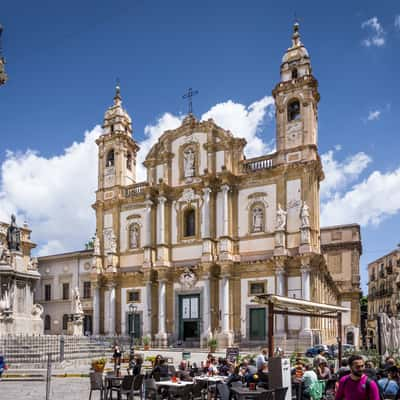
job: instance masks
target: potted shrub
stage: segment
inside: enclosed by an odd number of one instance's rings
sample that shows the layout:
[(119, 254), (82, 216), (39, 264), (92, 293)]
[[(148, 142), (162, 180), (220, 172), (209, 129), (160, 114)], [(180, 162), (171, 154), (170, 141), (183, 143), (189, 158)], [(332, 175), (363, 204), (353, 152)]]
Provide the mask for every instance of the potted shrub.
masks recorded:
[(92, 369), (96, 372), (103, 372), (106, 364), (106, 359), (104, 358), (100, 358), (98, 359), (92, 360)]
[(150, 343), (151, 341), (149, 336), (144, 336), (142, 339), (143, 347), (144, 345), (144, 350), (149, 350), (150, 346)]
[(210, 349), (211, 354), (212, 353), (216, 351), (218, 343), (216, 338), (215, 337), (211, 337), (208, 341), (208, 345)]

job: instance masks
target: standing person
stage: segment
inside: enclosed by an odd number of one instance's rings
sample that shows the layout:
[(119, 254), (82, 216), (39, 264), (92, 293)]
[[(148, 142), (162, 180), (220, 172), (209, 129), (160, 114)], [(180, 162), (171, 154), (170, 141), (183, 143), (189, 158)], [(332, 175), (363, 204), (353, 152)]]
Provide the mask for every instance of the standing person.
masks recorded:
[(262, 368), (264, 363), (268, 361), (268, 356), (267, 358), (268, 350), (264, 348), (263, 348), (258, 356), (257, 355), (256, 361), (256, 365), (257, 371), (260, 371)]
[(378, 387), (376, 383), (364, 374), (365, 365), (364, 360), (360, 355), (352, 355), (349, 359), (350, 374), (340, 379), (338, 389), (334, 400), (347, 400), (351, 399), (358, 400), (380, 400), (380, 396)]
[(141, 356), (137, 355), (136, 355), (134, 359), (135, 362), (134, 363), (132, 367), (132, 375), (137, 376), (135, 375), (140, 375), (141, 371), (142, 363), (143, 365), (143, 360)]
[(302, 399), (311, 399), (311, 389), (312, 389), (314, 385), (318, 384), (318, 378), (311, 364), (307, 364), (305, 368), (305, 371), (303, 375), (303, 382)]
[(398, 394), (400, 389), (398, 382), (397, 383), (398, 377), (398, 370), (396, 366), (391, 366), (387, 371), (388, 376), (380, 379), (378, 382), (378, 385), (384, 397), (388, 395), (390, 396), (394, 396)]
[(113, 357), (114, 363), (114, 373), (118, 376), (119, 376), (120, 370), (121, 360), (122, 354), (119, 346), (115, 344), (114, 349)]
[(317, 354), (314, 358), (313, 363), (314, 368), (317, 368), (322, 361), (328, 362), (327, 361), (323, 354), (324, 352), (324, 351), (321, 347), (319, 350), (318, 348)]
[(7, 368), (6, 365), (5, 361), (3, 356), (0, 356), (0, 381), (2, 376), (2, 375), (4, 371)]
[(322, 360), (319, 365), (316, 369), (317, 375), (319, 380), (327, 380), (331, 378), (331, 373), (330, 369), (327, 364), (326, 360)]

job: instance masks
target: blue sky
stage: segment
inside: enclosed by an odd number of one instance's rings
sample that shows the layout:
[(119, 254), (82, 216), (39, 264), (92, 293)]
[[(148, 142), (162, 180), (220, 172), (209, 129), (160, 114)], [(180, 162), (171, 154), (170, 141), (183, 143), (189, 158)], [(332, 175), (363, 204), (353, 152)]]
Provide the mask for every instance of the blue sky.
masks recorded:
[(200, 91), (194, 100), (194, 111), (198, 116), (219, 114), (221, 123), (233, 124), (232, 132), (246, 137), (263, 151), (273, 148), (275, 132), (269, 96), (278, 79), (281, 57), (289, 45), (294, 13), (300, 18), (302, 40), (310, 53), (314, 74), (319, 81), (321, 97), (319, 108), (319, 149), (326, 166), (327, 181), (322, 188), (323, 220), (328, 223), (358, 222), (362, 224), (364, 254), (362, 258), (363, 280), (367, 263), (394, 248), (400, 240), (398, 229), (400, 218), (400, 159), (398, 155), (400, 140), (398, 121), (400, 98), (398, 70), (400, 63), (400, 4), (395, 1), (364, 1), (300, 2), (235, 1), (91, 1), (16, 1), (2, 1), (0, 23), (4, 25), (3, 52), (7, 60), (8, 83), (0, 89), (0, 217), (4, 218), (12, 210), (28, 220), (34, 230), (33, 237), (39, 244), (39, 253), (77, 249), (94, 228), (94, 219), (89, 207), (94, 195), (85, 187), (95, 183), (95, 153), (91, 144), (98, 132), (94, 126), (101, 124), (104, 112), (112, 101), (116, 77), (120, 78), (124, 105), (133, 119), (134, 136), (146, 149), (163, 128), (175, 125), (188, 108), (181, 96), (189, 86)]

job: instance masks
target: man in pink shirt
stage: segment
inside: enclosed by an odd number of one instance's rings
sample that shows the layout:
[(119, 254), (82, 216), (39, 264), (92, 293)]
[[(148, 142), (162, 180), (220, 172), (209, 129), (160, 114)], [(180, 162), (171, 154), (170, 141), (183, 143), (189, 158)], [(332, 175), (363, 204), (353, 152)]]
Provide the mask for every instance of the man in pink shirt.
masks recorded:
[(340, 379), (338, 389), (336, 395), (335, 400), (380, 400), (379, 390), (375, 381), (371, 380), (364, 373), (365, 366), (364, 359), (358, 355), (354, 355), (349, 358), (350, 375), (345, 376)]

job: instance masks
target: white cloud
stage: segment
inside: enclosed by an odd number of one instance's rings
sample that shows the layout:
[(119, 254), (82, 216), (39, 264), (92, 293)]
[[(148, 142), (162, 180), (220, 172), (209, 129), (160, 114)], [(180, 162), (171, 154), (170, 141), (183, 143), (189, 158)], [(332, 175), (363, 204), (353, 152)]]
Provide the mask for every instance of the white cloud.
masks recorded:
[[(97, 185), (97, 148), (95, 141), (102, 131), (99, 125), (91, 131), (86, 133), (83, 141), (74, 143), (60, 155), (49, 157), (42, 156), (37, 152), (30, 150), (19, 153), (7, 152), (6, 158), (1, 167), (0, 184), (0, 220), (8, 221), (11, 213), (15, 213), (20, 225), (26, 220), (32, 230), (32, 239), (40, 245), (36, 254), (43, 255), (82, 249), (95, 230), (95, 216), (91, 206), (95, 199), (95, 192)], [(271, 97), (266, 97), (247, 106), (230, 101), (216, 105), (203, 115), (203, 119), (212, 118), (225, 129), (230, 129), (235, 135), (245, 137), (248, 142), (248, 155), (258, 155), (268, 150), (268, 145), (258, 135), (266, 113), (271, 112), (273, 101)], [(145, 138), (140, 144), (141, 149), (138, 155), (137, 170), (137, 181), (146, 180), (146, 174), (142, 163), (151, 147), (164, 131), (176, 128), (181, 124), (183, 117), (165, 113), (157, 120), (156, 124), (145, 126)]]
[(365, 21), (361, 25), (361, 29), (366, 29), (370, 32), (367, 38), (362, 41), (362, 44), (367, 47), (375, 46), (380, 47), (385, 44), (385, 32), (377, 17), (375, 16)]
[[(341, 162), (334, 159), (335, 151), (331, 150), (321, 155), (321, 159), (325, 175), (325, 179), (321, 183), (320, 195), (322, 200), (325, 200), (333, 197), (338, 192), (345, 188), (349, 184), (355, 181), (365, 169), (371, 161), (371, 159), (367, 154), (360, 152), (347, 158)], [(334, 150), (338, 151), (341, 149), (340, 145), (336, 145)]]
[(368, 121), (378, 120), (380, 118), (381, 112), (382, 111), (376, 110), (374, 111), (370, 111), (367, 118)]
[(398, 16), (395, 16), (395, 20), (394, 24), (395, 28), (398, 28), (396, 29), (400, 30), (400, 15), (396, 15)]
[(95, 228), (95, 218), (91, 205), (95, 199), (94, 193), (97, 183), (97, 147), (94, 140), (101, 134), (101, 128), (97, 125), (92, 131), (86, 132), (83, 142), (75, 142), (60, 155), (47, 158), (32, 150), (21, 153), (7, 152), (6, 159), (1, 166), (0, 207), (0, 220), (9, 221), (11, 211), (17, 214), (19, 224), (26, 220), (33, 230), (32, 237), (34, 241), (41, 244), (37, 254), (43, 255), (49, 252), (61, 252), (83, 248), (85, 242), (93, 235)]
[(398, 169), (384, 173), (377, 171), (372, 172), (369, 176), (342, 195), (337, 193), (333, 198), (321, 205), (321, 225), (334, 225), (338, 224), (356, 222), (364, 226), (370, 224), (377, 225), (385, 218), (400, 212), (400, 167)]

